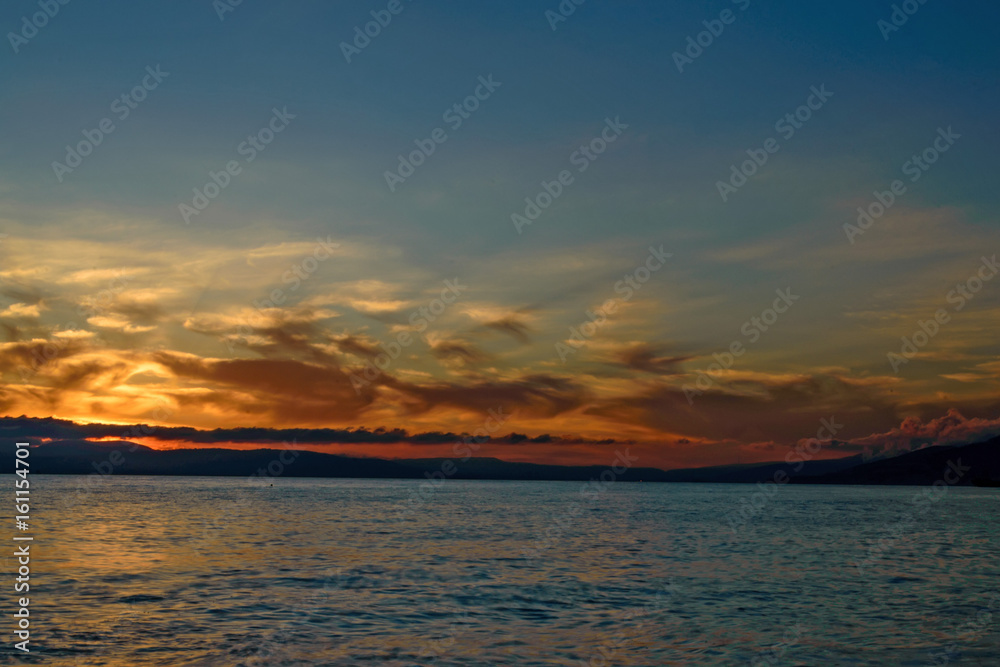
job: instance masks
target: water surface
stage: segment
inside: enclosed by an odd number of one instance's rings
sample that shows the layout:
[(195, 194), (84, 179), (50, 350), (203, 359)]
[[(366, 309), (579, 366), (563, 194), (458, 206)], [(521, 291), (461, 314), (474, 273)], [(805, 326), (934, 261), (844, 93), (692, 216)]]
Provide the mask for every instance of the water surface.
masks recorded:
[[(87, 490), (83, 477), (35, 476), (32, 486), (34, 536), (32, 585), (33, 661), (50, 665), (750, 665), (934, 665), (933, 655), (951, 646), (950, 664), (1000, 665), (1000, 491), (950, 488), (944, 498), (907, 521), (914, 487), (785, 486), (763, 499), (747, 485), (615, 484), (586, 497), (581, 483), (450, 481), (421, 495), (408, 515), (399, 510), (419, 489), (418, 481), (275, 479), (273, 487), (253, 488), (240, 478), (109, 477)], [(750, 522), (734, 535), (726, 516), (752, 500), (759, 506)], [(870, 551), (871, 542), (882, 539), (882, 552)]]

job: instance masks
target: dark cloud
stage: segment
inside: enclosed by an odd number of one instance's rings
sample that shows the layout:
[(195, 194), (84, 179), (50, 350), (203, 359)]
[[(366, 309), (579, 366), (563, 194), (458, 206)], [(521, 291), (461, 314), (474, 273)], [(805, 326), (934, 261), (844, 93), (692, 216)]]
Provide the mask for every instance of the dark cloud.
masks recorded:
[(661, 356), (659, 348), (655, 346), (643, 343), (639, 343), (631, 346), (619, 354), (620, 363), (630, 369), (662, 375), (675, 375), (681, 373), (680, 366), (683, 362), (693, 359), (695, 355), (671, 356)]
[(110, 313), (119, 315), (125, 318), (135, 325), (152, 326), (166, 320), (169, 316), (166, 310), (158, 304), (145, 301), (133, 301), (124, 296), (118, 298), (109, 305), (100, 307), (98, 314)]
[(6, 338), (8, 341), (13, 342), (20, 340), (21, 336), (21, 329), (16, 325), (10, 324), (6, 322), (0, 322), (0, 326), (3, 330)]
[[(372, 400), (372, 393), (356, 393), (350, 382), (350, 378), (338, 366), (287, 359), (246, 359), (212, 360), (170, 352), (156, 352), (149, 359), (164, 366), (181, 379), (193, 381), (196, 385), (213, 389), (208, 395), (188, 395), (185, 400), (192, 402), (222, 403), (253, 413), (266, 412), (273, 421), (278, 424), (341, 421), (356, 418)], [(233, 392), (238, 392), (248, 397), (235, 396)]]
[(589, 390), (570, 379), (540, 374), (535, 374), (508, 381), (496, 381), (480, 380), (466, 384), (452, 383), (412, 384), (389, 378), (384, 378), (384, 383), (409, 397), (407, 408), (413, 413), (423, 413), (442, 406), (448, 406), (485, 414), (488, 410), (502, 408), (508, 412), (518, 411), (522, 416), (529, 418), (551, 417), (565, 413), (583, 406), (592, 398)]
[(340, 365), (340, 358), (328, 350), (327, 345), (332, 342), (339, 350), (365, 356), (373, 350), (359, 339), (349, 336), (337, 339), (318, 323), (323, 317), (322, 312), (310, 307), (296, 307), (284, 310), (272, 309), (265, 313), (257, 313), (246, 321), (233, 325), (223, 325), (209, 318), (189, 318), (184, 327), (192, 331), (216, 337), (233, 349), (238, 348), (256, 353), (267, 359), (299, 359), (336, 367)]
[(791, 443), (815, 435), (822, 419), (833, 417), (845, 425), (841, 437), (869, 433), (899, 420), (897, 407), (872, 388), (852, 384), (833, 376), (803, 376), (786, 378), (778, 377), (767, 381), (743, 380), (724, 384), (720, 382), (689, 400), (682, 388), (664, 385), (652, 388), (640, 394), (596, 403), (587, 409), (587, 414), (605, 417), (609, 420), (640, 425), (660, 432), (681, 434), (690, 438), (746, 442), (764, 440)]
[(321, 330), (314, 322), (306, 320), (294, 320), (277, 323), (272, 326), (255, 329), (256, 336), (264, 339), (263, 343), (246, 339), (241, 340), (241, 346), (262, 356), (269, 359), (297, 358), (335, 367), (340, 366), (340, 358), (315, 342), (319, 338), (324, 336)]
[(544, 434), (534, 437), (530, 437), (525, 434), (523, 434), (513, 432), (505, 436), (496, 439), (493, 441), (508, 444), (593, 444), (601, 445), (616, 444), (635, 444), (630, 440), (604, 439), (597, 440), (586, 438), (579, 436), (555, 436), (548, 434)]
[(529, 334), (531, 330), (524, 322), (520, 320), (514, 315), (510, 315), (494, 321), (485, 323), (484, 327), (506, 334), (523, 344), (530, 344), (530, 339)]
[(338, 338), (335, 342), (336, 346), (342, 353), (349, 354), (366, 359), (372, 359), (382, 352), (378, 345), (367, 341), (352, 335), (348, 335)]
[[(0, 418), (0, 428), (8, 439), (21, 438), (63, 440), (79, 440), (94, 438), (120, 437), (124, 439), (141, 437), (164, 441), (182, 441), (205, 444), (230, 443), (271, 443), (294, 442), (298, 444), (353, 444), (357, 443), (380, 444), (448, 444), (469, 436), (470, 434), (438, 431), (410, 434), (405, 429), (365, 428), (331, 429), (327, 428), (258, 428), (254, 427), (205, 430), (188, 427), (167, 427), (142, 424), (128, 425), (91, 423), (81, 424), (54, 418), (33, 418), (23, 416)], [(533, 438), (513, 433), (507, 436), (488, 438), (487, 442), (502, 444), (539, 443), (561, 443), (621, 444), (613, 439), (595, 441), (569, 436), (556, 437), (545, 435)], [(0, 392), (0, 406), (4, 395)]]
[(451, 339), (439, 342), (433, 345), (431, 350), (433, 355), (439, 359), (460, 359), (467, 364), (477, 363), (488, 360), (490, 355), (471, 344), (457, 339)]
[(38, 289), (34, 287), (21, 284), (12, 284), (7, 280), (0, 288), (0, 294), (13, 300), (25, 303), (29, 305), (35, 305), (41, 302), (44, 298), (44, 294)]
[(34, 374), (47, 366), (52, 365), (58, 360), (69, 358), (89, 350), (89, 344), (78, 339), (56, 339), (52, 341), (36, 340), (22, 341), (4, 345), (0, 352), (0, 373), (14, 372)]
[(110, 378), (112, 385), (125, 380), (132, 367), (124, 362), (119, 362), (103, 360), (89, 360), (76, 363), (61, 364), (55, 374), (51, 376), (51, 383), (60, 390), (71, 389), (90, 389), (97, 383)]

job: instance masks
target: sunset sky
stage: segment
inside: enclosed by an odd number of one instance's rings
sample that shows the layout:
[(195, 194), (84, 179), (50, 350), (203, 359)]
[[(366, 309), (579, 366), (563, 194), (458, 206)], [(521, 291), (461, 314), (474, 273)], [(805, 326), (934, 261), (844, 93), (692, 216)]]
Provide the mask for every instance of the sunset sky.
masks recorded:
[[(1000, 433), (1000, 281), (993, 267), (1000, 243), (997, 4), (928, 2), (895, 31), (885, 32), (893, 3), (845, 2), (789, 7), (748, 0), (695, 3), (585, 1), (564, 22), (552, 19), (559, 2), (401, 1), (392, 15), (389, 2), (244, 2), (223, 13), (209, 0), (140, 3), (67, 3), (28, 39), (8, 39), (0, 76), (0, 414), (128, 425), (353, 429), (472, 433), (496, 410), (510, 417), (490, 435), (552, 436), (552, 441), (495, 442), (480, 453), (507, 459), (571, 463), (608, 461), (628, 441), (649, 465), (668, 467), (778, 459), (832, 416), (842, 427), (824, 457), (920, 438), (927, 442)], [(381, 456), (447, 455), (451, 445), (409, 438), (397, 443), (348, 443), (317, 449)], [(18, 0), (1, 10), (2, 31), (21, 34), (38, 3)], [(876, 200), (893, 203), (864, 230), (845, 228)], [(354, 42), (373, 13), (392, 19), (360, 48)], [(767, 159), (743, 184), (731, 170), (757, 155)], [(723, 32), (680, 59), (706, 22)], [(399, 158), (433, 145), (411, 173)], [(903, 340), (921, 332), (929, 330), (906, 357)]]

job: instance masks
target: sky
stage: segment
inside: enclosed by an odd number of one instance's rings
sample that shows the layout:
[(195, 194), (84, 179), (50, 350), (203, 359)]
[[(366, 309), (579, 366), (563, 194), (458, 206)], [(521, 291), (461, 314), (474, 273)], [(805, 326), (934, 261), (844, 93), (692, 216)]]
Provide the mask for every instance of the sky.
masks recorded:
[(118, 425), (143, 423), (161, 427), (406, 430), (398, 442), (329, 442), (324, 450), (376, 456), (446, 456), (452, 445), (417, 433), (488, 434), (482, 454), (518, 461), (610, 463), (617, 448), (633, 447), (644, 465), (671, 467), (777, 459), (809, 437), (836, 440), (817, 456), (839, 456), (919, 438), (922, 444), (994, 433), (1000, 417), (1000, 289), (995, 258), (1000, 246), (996, 168), (1000, 7), (986, 2), (893, 5), (855, 0), (791, 8), (749, 0), (705, 2), (359, 2), (56, 2), (15, 0), (0, 12), (5, 41), (0, 78), (0, 414)]

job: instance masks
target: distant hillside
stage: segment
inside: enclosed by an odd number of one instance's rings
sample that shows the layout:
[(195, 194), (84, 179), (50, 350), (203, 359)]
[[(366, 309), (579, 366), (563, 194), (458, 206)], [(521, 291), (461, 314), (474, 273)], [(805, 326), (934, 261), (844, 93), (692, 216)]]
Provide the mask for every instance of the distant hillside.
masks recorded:
[[(249, 477), (263, 470), (271, 477), (371, 478), (420, 479), (443, 472), (448, 479), (495, 480), (580, 481), (600, 478), (609, 466), (567, 466), (509, 462), (494, 458), (475, 458), (465, 461), (444, 458), (389, 460), (335, 455), (301, 450), (294, 459), (288, 451), (271, 449), (241, 450), (214, 448), (157, 450), (125, 441), (95, 443), (83, 440), (59, 440), (32, 447), (30, 461), (32, 474), (91, 474)], [(972, 468), (957, 483), (970, 486), (974, 479), (1000, 479), (1000, 437), (985, 443), (950, 447), (933, 447), (893, 458), (865, 463), (859, 456), (842, 459), (806, 462), (797, 473), (792, 465), (785, 462), (670, 470), (642, 467), (632, 468), (615, 477), (619, 481), (698, 483), (753, 483), (773, 480), (777, 472), (785, 473), (796, 483), (831, 484), (930, 484), (942, 477), (950, 460)], [(0, 455), (13, 457), (14, 442), (0, 443)]]
[(773, 480), (776, 473), (782, 472), (792, 478), (821, 475), (853, 467), (863, 462), (861, 455), (846, 458), (826, 460), (807, 461), (797, 470), (799, 463), (791, 464), (780, 462), (722, 466), (673, 470), (666, 472), (664, 481), (677, 482), (738, 483), (755, 483)]
[[(125, 441), (93, 442), (82, 440), (61, 440), (32, 447), (30, 458), (31, 471), (35, 474), (86, 474), (111, 471), (115, 475), (217, 476), (248, 477), (262, 470), (276, 477), (372, 478), (422, 479), (446, 469), (450, 479), (580, 481), (599, 478), (608, 466), (565, 466), (507, 462), (493, 458), (474, 458), (464, 462), (459, 459), (434, 459), (390, 460), (344, 456), (300, 450), (294, 459), (289, 451), (271, 449), (239, 450), (216, 448), (157, 450)], [(620, 481), (664, 481), (665, 472), (654, 468), (633, 468), (616, 477)], [(0, 444), (0, 454), (13, 456), (13, 443)]]
[[(505, 480), (585, 481), (594, 478), (599, 478), (602, 473), (608, 470), (608, 465), (586, 466), (570, 466), (509, 462), (494, 458), (481, 457), (462, 462), (458, 459), (413, 459), (396, 461), (419, 472), (421, 477), (426, 472), (442, 471), (449, 460), (457, 467), (451, 478), (460, 479)], [(636, 467), (626, 470), (616, 477), (616, 481), (666, 481), (667, 472), (659, 469), (646, 467)]]
[[(902, 485), (929, 485), (944, 478), (945, 471), (949, 469), (949, 463), (954, 463), (953, 470), (960, 466), (971, 468), (959, 477), (956, 485), (969, 486), (976, 480), (1000, 480), (1000, 438), (995, 438), (986, 442), (968, 445), (930, 447), (891, 458), (865, 463), (848, 469), (815, 476), (796, 477), (795, 482), (813, 484)], [(952, 472), (947, 479), (953, 479), (957, 473)]]
[[(421, 476), (417, 471), (392, 461), (331, 455), (302, 450), (294, 460), (288, 451), (267, 449), (241, 450), (215, 448), (156, 450), (124, 441), (94, 443), (78, 440), (50, 442), (31, 449), (30, 469), (33, 474), (87, 474), (98, 472), (123, 475), (224, 476), (249, 477), (259, 470), (267, 470), (269, 465), (283, 477), (400, 478), (413, 478)], [(0, 451), (12, 451), (13, 445), (5, 443)], [(273, 462), (292, 461), (278, 466)]]
[[(342, 456), (302, 450), (293, 462), (279, 466), (273, 462), (292, 459), (288, 452), (273, 449), (239, 450), (213, 448), (157, 450), (125, 441), (93, 442), (82, 440), (61, 440), (42, 444), (32, 449), (31, 459), (32, 471), (37, 474), (86, 474), (101, 472), (122, 475), (222, 476), (248, 477), (272, 465), (270, 476), (293, 477), (366, 478), (424, 478), (444, 470), (449, 479), (488, 480), (585, 481), (599, 478), (609, 466), (568, 466), (510, 462), (494, 458), (473, 458), (467, 461), (439, 458), (396, 460)], [(793, 476), (792, 466), (784, 463), (759, 464), (665, 471), (648, 467), (631, 468), (616, 476), (616, 481), (752, 483), (772, 479), (775, 472), (781, 469)], [(799, 474), (822, 474), (856, 465), (861, 459), (807, 462)], [(0, 451), (12, 450), (12, 443), (1, 446)]]

